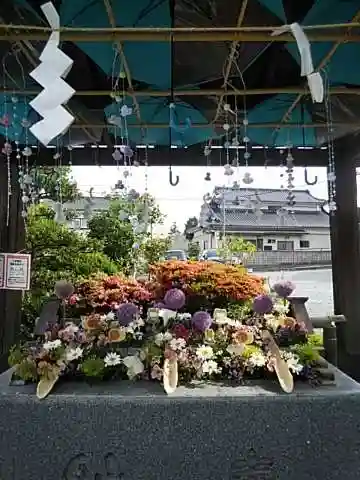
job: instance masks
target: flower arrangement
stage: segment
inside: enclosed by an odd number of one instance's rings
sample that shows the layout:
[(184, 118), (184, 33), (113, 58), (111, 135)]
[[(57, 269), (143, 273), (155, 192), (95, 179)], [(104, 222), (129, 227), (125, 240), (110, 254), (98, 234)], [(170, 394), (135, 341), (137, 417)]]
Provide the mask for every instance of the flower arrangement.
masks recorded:
[(186, 298), (185, 307), (187, 312), (194, 313), (198, 310), (204, 309), (212, 311), (216, 308), (227, 308), (230, 302), (245, 302), (250, 300), (264, 291), (263, 279), (261, 277), (249, 274), (244, 267), (220, 264), (213, 262), (194, 262), (168, 261), (159, 263), (150, 267), (153, 296), (159, 300), (162, 299), (168, 290), (174, 287), (180, 288), (185, 294)]
[(172, 288), (165, 293), (162, 304), (148, 309), (146, 315), (142, 314), (141, 308), (132, 302), (117, 305), (107, 313), (99, 313), (95, 310), (81, 318), (81, 322), (69, 322), (62, 326), (57, 325), (46, 332), (44, 339), (32, 345), (13, 347), (8, 362), (15, 367), (15, 377), (26, 382), (37, 382), (37, 396), (43, 399), (51, 390), (59, 378), (112, 379), (139, 379), (162, 382), (167, 393), (174, 392), (178, 384), (185, 384), (196, 380), (240, 382), (248, 378), (277, 378), (283, 390), (289, 393), (294, 389), (294, 379), (311, 380), (314, 362), (320, 357), (318, 351), (304, 325), (287, 316), (289, 306), (286, 298), (281, 297), (290, 289), (277, 289), (278, 293), (262, 294), (254, 296), (251, 312), (230, 320), (225, 309), (216, 309), (211, 313), (207, 311), (198, 311), (193, 314), (179, 312), (187, 301), (183, 290)]

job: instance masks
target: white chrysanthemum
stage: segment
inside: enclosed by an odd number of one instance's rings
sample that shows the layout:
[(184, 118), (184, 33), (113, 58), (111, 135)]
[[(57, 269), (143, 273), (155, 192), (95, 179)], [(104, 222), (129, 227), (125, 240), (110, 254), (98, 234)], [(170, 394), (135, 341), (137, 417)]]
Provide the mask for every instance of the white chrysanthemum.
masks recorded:
[(179, 351), (185, 348), (186, 346), (186, 341), (182, 338), (172, 338), (174, 339), (170, 340), (169, 346), (172, 350), (177, 351)]
[(65, 353), (65, 358), (67, 362), (70, 362), (78, 359), (82, 357), (83, 353), (83, 349), (79, 347), (75, 348), (69, 348)]
[(189, 320), (192, 318), (192, 315), (188, 313), (181, 313), (177, 315), (179, 316), (178, 317), (180, 321), (184, 321)]
[(56, 340), (47, 342), (43, 344), (43, 349), (47, 351), (50, 351), (55, 350), (63, 345), (60, 339), (58, 339)]
[(212, 359), (214, 355), (213, 349), (211, 346), (205, 345), (201, 345), (203, 346), (198, 347), (196, 351), (196, 354), (199, 359), (204, 360), (208, 360)]
[(289, 306), (288, 302), (275, 302), (273, 307), (273, 311), (278, 314), (281, 315), (287, 315), (289, 310)]
[(173, 338), (171, 333), (170, 332), (166, 332), (164, 333), (159, 333), (155, 336), (154, 341), (157, 346), (161, 346), (164, 343), (171, 340)]
[(105, 367), (109, 367), (119, 365), (121, 362), (121, 356), (118, 354), (114, 352), (110, 352), (112, 353), (109, 353), (105, 356), (104, 361)]
[(106, 316), (106, 321), (109, 321), (110, 322), (115, 320), (115, 313), (113, 312), (109, 312)]
[(284, 351), (280, 353), (282, 357), (286, 362), (290, 371), (293, 373), (298, 374), (302, 371), (304, 367), (303, 366), (300, 362), (300, 360), (299, 356), (291, 352), (284, 352)]
[(252, 353), (248, 360), (248, 364), (249, 366), (254, 368), (259, 367), (264, 367), (266, 363), (266, 359), (265, 355), (261, 352)]
[(211, 375), (217, 373), (219, 373), (219, 367), (215, 360), (208, 360), (204, 362), (202, 366), (202, 373)]
[(140, 374), (144, 371), (144, 366), (142, 362), (138, 356), (128, 356), (123, 359), (123, 362), (127, 368), (127, 374), (130, 379), (131, 379)]

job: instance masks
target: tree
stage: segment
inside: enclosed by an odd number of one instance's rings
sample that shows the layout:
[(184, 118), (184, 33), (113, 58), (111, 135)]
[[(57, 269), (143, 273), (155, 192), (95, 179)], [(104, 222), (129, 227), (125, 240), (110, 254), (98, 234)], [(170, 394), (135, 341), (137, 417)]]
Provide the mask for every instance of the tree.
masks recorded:
[(69, 202), (79, 198), (80, 194), (77, 184), (71, 177), (71, 166), (62, 166), (60, 167), (37, 167), (30, 170), (30, 175), (32, 178), (33, 200), (37, 203), (45, 199), (49, 199), (55, 202)]
[(173, 222), (171, 226), (169, 231), (169, 235), (172, 236), (180, 235), (180, 232), (177, 226), (176, 222)]
[(187, 252), (188, 258), (196, 260), (199, 258), (200, 252), (201, 251), (199, 242), (195, 241), (197, 242), (189, 242)]
[(243, 237), (227, 236), (223, 241), (221, 247), (217, 250), (220, 256), (231, 261), (231, 257), (235, 256), (239, 258), (244, 262), (252, 253), (256, 252), (256, 246), (252, 242), (246, 241)]
[(184, 226), (184, 235), (186, 235), (190, 229), (194, 228), (198, 226), (198, 221), (197, 217), (193, 216), (193, 217), (188, 218)]
[(171, 245), (171, 239), (168, 237), (159, 237), (155, 238), (147, 238), (141, 246), (141, 252), (145, 261), (147, 265), (151, 265), (155, 263), (159, 262)]
[(133, 273), (139, 262), (139, 257), (144, 251), (141, 247), (143, 243), (149, 239), (149, 224), (152, 222), (156, 224), (163, 221), (163, 217), (153, 197), (137, 196), (129, 194), (113, 197), (108, 209), (93, 216), (88, 222), (89, 238), (101, 241), (103, 245), (103, 251), (110, 258), (120, 264), (123, 271), (128, 274)]
[(32, 329), (34, 320), (38, 314), (45, 299), (53, 293), (55, 282), (59, 280), (67, 280), (71, 282), (76, 282), (98, 272), (113, 274), (119, 272), (119, 266), (115, 263), (102, 252), (103, 248), (101, 242), (87, 238), (54, 221), (54, 211), (44, 204), (34, 205), (29, 208), (26, 235), (26, 251), (31, 254), (31, 290), (25, 294), (23, 309), (25, 326), (28, 330)]

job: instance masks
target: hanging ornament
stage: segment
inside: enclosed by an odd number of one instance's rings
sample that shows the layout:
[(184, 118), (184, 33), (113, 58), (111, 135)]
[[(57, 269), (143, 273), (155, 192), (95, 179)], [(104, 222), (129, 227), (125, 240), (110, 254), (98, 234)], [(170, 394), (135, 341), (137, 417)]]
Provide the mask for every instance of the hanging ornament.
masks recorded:
[(27, 147), (24, 148), (22, 153), (24, 157), (30, 157), (32, 154), (32, 150), (31, 148), (27, 146)]
[(124, 170), (123, 175), (125, 179), (129, 177), (130, 176), (130, 172), (128, 170)]
[(29, 128), (31, 124), (29, 120), (27, 118), (23, 118), (21, 121), (21, 125), (22, 127), (27, 129), (28, 128)]
[(133, 150), (127, 145), (123, 145), (118, 148), (120, 148), (120, 152), (124, 155), (124, 157), (128, 158), (132, 158), (134, 154)]
[(211, 176), (210, 172), (207, 172), (204, 179), (206, 181), (211, 181)]
[(4, 115), (0, 118), (0, 124), (4, 126), (5, 127), (9, 127), (11, 122), (10, 119), (10, 117), (6, 114)]
[(133, 111), (132, 108), (131, 108), (124, 104), (124, 106), (123, 104), (120, 110), (120, 113), (122, 117), (126, 117), (131, 115)]
[(113, 159), (117, 162), (121, 161), (123, 157), (123, 156), (119, 149), (115, 149), (113, 153), (112, 154)]
[(209, 156), (211, 153), (211, 147), (210, 145), (206, 145), (204, 148), (204, 156)]
[(212, 199), (211, 195), (208, 193), (206, 193), (203, 198), (203, 200), (205, 203), (209, 203)]
[(245, 172), (245, 173), (243, 177), (242, 182), (246, 185), (248, 185), (254, 182), (254, 180), (250, 173), (249, 172)]
[(231, 108), (230, 104), (226, 103), (223, 105), (223, 108), (226, 113), (227, 112), (231, 112)]
[(240, 189), (240, 184), (236, 181), (235, 180), (232, 187), (235, 191), (236, 190)]
[(40, 57), (40, 64), (29, 75), (44, 88), (39, 95), (34, 98), (30, 103), (32, 107), (43, 119), (39, 121), (30, 127), (31, 132), (42, 144), (46, 146), (55, 138), (67, 131), (75, 119), (63, 105), (66, 104), (75, 93), (74, 89), (64, 81), (72, 66), (73, 60), (60, 50), (59, 46), (60, 42), (60, 17), (52, 2), (48, 2), (40, 6), (52, 30), (50, 37)]
[(229, 176), (233, 175), (234, 174), (234, 170), (231, 166), (230, 164), (225, 164), (224, 167), (224, 175)]
[(122, 180), (119, 180), (115, 185), (115, 190), (121, 190), (125, 188), (124, 183), (123, 184)]
[(135, 167), (139, 167), (140, 166), (140, 162), (136, 160), (133, 161), (133, 166)]
[(241, 144), (240, 143), (238, 137), (234, 137), (232, 140), (232, 146), (237, 147)]
[(115, 115), (111, 115), (107, 120), (109, 124), (119, 127), (123, 126), (122, 125), (122, 121), (121, 117)]
[(224, 131), (226, 131), (226, 132), (230, 130), (230, 124), (226, 123), (224, 123), (223, 126)]
[(3, 147), (2, 149), (2, 153), (7, 156), (10, 156), (13, 150), (12, 147), (11, 143), (7, 142), (5, 142)]

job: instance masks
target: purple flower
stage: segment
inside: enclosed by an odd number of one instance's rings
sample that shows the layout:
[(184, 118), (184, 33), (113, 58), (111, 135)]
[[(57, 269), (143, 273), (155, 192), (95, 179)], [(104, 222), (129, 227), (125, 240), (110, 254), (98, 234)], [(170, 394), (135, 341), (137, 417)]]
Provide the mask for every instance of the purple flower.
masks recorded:
[(123, 326), (127, 326), (135, 320), (139, 315), (139, 310), (137, 306), (135, 304), (131, 303), (125, 303), (120, 305), (116, 313), (119, 323)]
[(125, 145), (121, 145), (120, 147), (120, 151), (124, 156), (125, 157), (131, 158), (132, 157), (134, 153), (132, 149), (129, 146)]
[(164, 303), (162, 302), (155, 302), (153, 306), (155, 308), (161, 309), (165, 309), (166, 307)]
[(271, 312), (273, 308), (273, 302), (270, 296), (266, 295), (258, 295), (258, 296), (254, 298), (253, 305), (253, 311), (256, 313), (261, 315), (271, 313)]
[(195, 328), (200, 331), (203, 332), (208, 329), (211, 325), (212, 323), (212, 319), (208, 312), (202, 311), (197, 311), (192, 317), (192, 323)]
[(165, 295), (164, 300), (165, 306), (170, 309), (175, 310), (181, 309), (185, 304), (185, 295), (183, 291), (179, 289), (175, 288), (168, 290)]
[(292, 294), (292, 293), (295, 289), (295, 285), (290, 281), (282, 281), (275, 284), (274, 283), (273, 289), (278, 296), (284, 298), (286, 298)]

